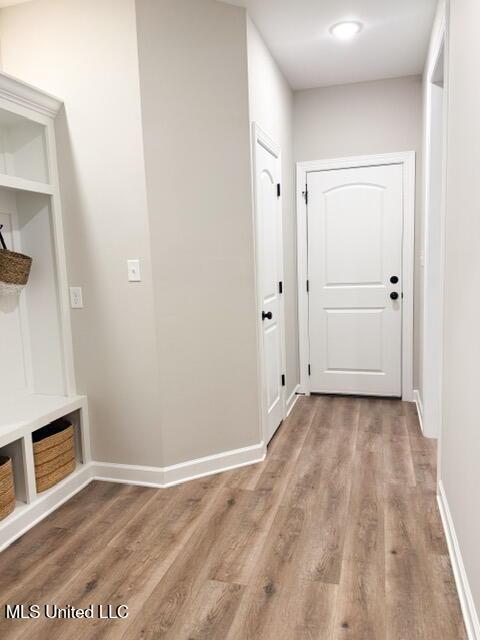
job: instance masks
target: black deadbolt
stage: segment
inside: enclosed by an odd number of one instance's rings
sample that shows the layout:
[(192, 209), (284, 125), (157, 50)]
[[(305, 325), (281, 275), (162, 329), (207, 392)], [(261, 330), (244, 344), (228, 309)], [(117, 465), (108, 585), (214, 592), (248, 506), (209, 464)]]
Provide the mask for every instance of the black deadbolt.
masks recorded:
[(397, 300), (399, 296), (400, 295), (396, 292), (391, 292), (390, 294), (390, 298), (393, 300)]
[(270, 311), (268, 312), (262, 311), (262, 320), (269, 319), (270, 321), (273, 317), (272, 311), (271, 313)]
[(390, 282), (393, 284), (397, 284), (399, 280), (400, 279), (396, 276), (393, 276), (390, 278)]

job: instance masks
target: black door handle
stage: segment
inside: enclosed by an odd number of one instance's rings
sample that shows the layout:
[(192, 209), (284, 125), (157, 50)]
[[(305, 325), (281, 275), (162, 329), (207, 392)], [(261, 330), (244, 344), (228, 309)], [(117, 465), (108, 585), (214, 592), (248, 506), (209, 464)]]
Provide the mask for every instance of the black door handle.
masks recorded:
[(393, 284), (397, 284), (399, 280), (400, 279), (396, 276), (393, 276), (390, 278), (390, 282)]
[(397, 300), (399, 296), (400, 295), (396, 292), (391, 292), (390, 294), (390, 298), (393, 300)]
[(270, 311), (268, 312), (262, 311), (262, 320), (263, 322), (266, 318), (267, 319), (271, 320), (273, 317), (272, 311), (271, 313)]

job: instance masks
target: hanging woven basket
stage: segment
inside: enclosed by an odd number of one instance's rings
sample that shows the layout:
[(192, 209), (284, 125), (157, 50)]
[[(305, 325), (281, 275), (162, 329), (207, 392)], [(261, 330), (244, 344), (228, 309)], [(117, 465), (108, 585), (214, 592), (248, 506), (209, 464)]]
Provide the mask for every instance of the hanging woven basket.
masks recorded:
[(0, 294), (17, 294), (24, 288), (28, 281), (32, 262), (32, 259), (28, 256), (8, 250), (1, 232), (2, 224), (0, 227)]

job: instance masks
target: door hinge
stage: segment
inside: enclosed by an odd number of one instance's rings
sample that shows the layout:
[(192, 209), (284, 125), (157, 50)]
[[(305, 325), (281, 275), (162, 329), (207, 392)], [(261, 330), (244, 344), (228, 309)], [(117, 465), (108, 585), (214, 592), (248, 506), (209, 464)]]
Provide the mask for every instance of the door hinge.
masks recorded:
[(277, 183), (277, 198), (280, 198), (281, 194), (281, 184), (279, 183)]
[(311, 373), (311, 366), (309, 363), (308, 368), (308, 374), (310, 377)]
[(286, 383), (285, 376), (285, 374), (282, 374), (281, 378), (282, 386), (284, 387)]
[(306, 290), (308, 294), (309, 291), (309, 281), (307, 278), (306, 285)]
[(279, 294), (283, 294), (283, 283), (281, 280), (278, 284), (278, 286)]
[(306, 184), (305, 191), (302, 192), (302, 194), (305, 200), (305, 204), (308, 205), (308, 189)]

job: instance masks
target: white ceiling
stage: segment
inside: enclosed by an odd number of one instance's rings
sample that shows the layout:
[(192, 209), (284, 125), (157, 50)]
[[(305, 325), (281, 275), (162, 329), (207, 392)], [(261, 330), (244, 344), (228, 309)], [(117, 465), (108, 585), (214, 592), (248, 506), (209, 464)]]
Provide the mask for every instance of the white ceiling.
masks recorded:
[[(245, 7), (265, 40), (267, 45), (293, 89), (300, 89), (420, 74), (423, 70), (437, 0), (219, 0), (227, 3)], [(363, 31), (352, 41), (339, 41), (328, 32), (332, 25), (343, 20), (356, 20), (364, 23)]]

